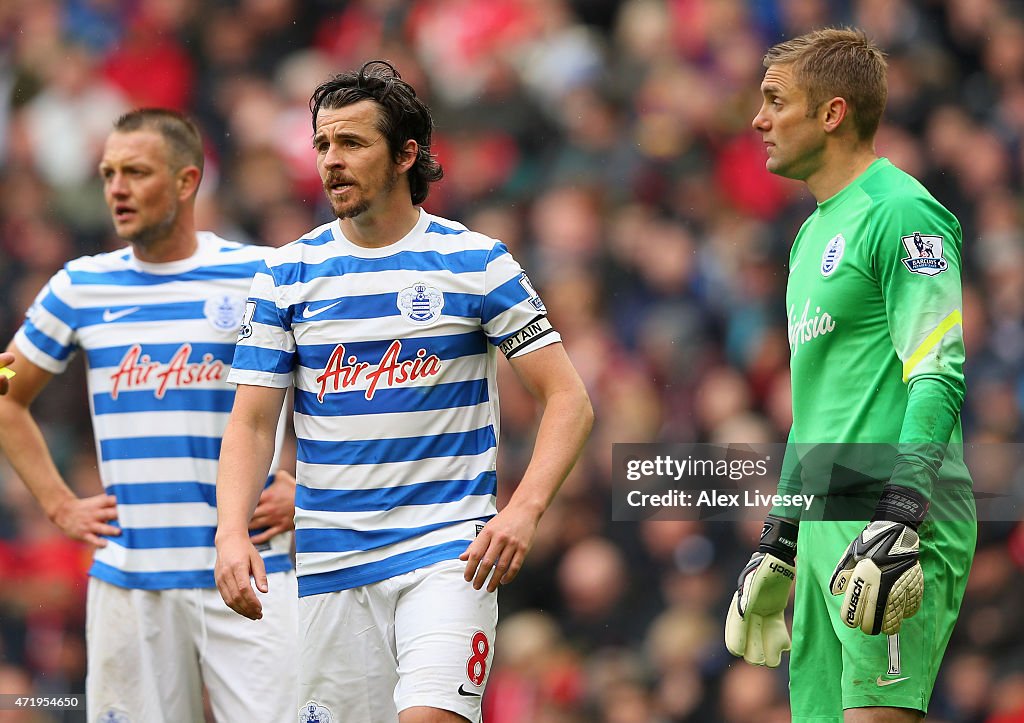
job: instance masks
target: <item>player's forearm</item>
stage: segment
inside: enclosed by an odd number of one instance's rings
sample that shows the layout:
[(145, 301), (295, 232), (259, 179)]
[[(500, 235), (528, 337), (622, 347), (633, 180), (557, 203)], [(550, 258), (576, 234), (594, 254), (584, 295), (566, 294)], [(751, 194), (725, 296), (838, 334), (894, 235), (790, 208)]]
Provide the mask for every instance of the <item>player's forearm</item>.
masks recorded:
[[(802, 491), (802, 471), (797, 445), (793, 438), (793, 434), (791, 429), (784, 455), (777, 489), (777, 493), (780, 499), (792, 499)], [(771, 509), (770, 514), (784, 519), (796, 521), (800, 519), (803, 509), (800, 504), (780, 505), (775, 506)]]
[(232, 415), (223, 438), (217, 480), (218, 537), (237, 534), (247, 535), (248, 524), (257, 503), (273, 458), (275, 435), (275, 425), (260, 424), (240, 419)]
[(900, 437), (899, 449), (890, 483), (915, 489), (929, 499), (958, 417), (963, 398), (962, 388), (941, 377), (930, 376), (916, 379), (912, 384)]
[(40, 428), (27, 408), (15, 401), (4, 398), (0, 402), (0, 448), (16, 472), (26, 485), (50, 520), (54, 520), (60, 505), (77, 497), (63, 480), (53, 460)]
[(531, 461), (508, 505), (530, 510), (539, 518), (551, 503), (557, 491), (577, 460), (593, 425), (593, 410), (586, 392), (581, 383), (576, 387), (568, 388), (552, 394), (548, 399), (539, 425)]

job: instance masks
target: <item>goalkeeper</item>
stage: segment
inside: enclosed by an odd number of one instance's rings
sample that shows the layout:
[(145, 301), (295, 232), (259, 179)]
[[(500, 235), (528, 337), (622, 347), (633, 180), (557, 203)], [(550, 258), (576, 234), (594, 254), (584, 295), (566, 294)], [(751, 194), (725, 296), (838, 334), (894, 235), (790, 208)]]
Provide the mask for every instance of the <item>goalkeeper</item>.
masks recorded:
[(918, 721), (925, 714), (941, 659), (956, 620), (974, 552), (977, 527), (970, 477), (963, 461), (960, 409), (964, 395), (960, 267), (962, 234), (958, 221), (914, 179), (874, 152), (874, 138), (886, 100), (886, 64), (882, 53), (858, 30), (825, 29), (776, 45), (764, 56), (763, 105), (752, 122), (766, 145), (768, 171), (805, 182), (819, 205), (798, 232), (791, 251), (786, 299), (791, 355), (793, 421), (778, 493), (815, 492), (820, 505), (801, 516), (801, 509), (774, 508), (766, 521), (759, 548), (743, 571), (726, 619), (726, 643), (731, 652), (755, 664), (777, 666), (791, 645), (783, 615), (796, 577), (789, 694), (794, 721)]

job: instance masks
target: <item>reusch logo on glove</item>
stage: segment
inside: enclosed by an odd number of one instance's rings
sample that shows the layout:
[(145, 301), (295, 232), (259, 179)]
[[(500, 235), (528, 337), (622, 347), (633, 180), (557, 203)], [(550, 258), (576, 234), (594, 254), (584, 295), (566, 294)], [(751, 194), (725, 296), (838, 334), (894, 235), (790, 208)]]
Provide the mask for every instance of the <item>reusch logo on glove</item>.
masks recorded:
[(794, 571), (787, 566), (777, 564), (773, 562), (774, 563), (769, 563), (769, 569), (790, 579), (794, 579)]
[(856, 625), (856, 616), (858, 604), (863, 590), (864, 580), (860, 577), (856, 577), (853, 582), (853, 590), (852, 590), (846, 617), (848, 625), (852, 627)]

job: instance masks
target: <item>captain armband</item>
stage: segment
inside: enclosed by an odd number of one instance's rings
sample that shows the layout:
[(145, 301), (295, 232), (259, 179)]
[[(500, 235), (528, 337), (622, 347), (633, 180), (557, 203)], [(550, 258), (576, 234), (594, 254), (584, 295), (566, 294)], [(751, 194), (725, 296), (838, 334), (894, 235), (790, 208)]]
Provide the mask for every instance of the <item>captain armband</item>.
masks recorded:
[(499, 344), (499, 348), (506, 358), (511, 359), (518, 355), (537, 347), (535, 343), (542, 338), (556, 333), (550, 322), (546, 316), (538, 316), (517, 332), (511, 335)]

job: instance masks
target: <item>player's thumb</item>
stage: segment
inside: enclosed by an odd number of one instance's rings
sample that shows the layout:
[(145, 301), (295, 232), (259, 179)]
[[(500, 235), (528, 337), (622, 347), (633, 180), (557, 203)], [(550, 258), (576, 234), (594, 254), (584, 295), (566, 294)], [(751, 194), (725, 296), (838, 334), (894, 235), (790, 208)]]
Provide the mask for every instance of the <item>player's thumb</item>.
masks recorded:
[(269, 588), (268, 579), (264, 562), (261, 556), (253, 548), (251, 567), (251, 574), (254, 580), (256, 586), (259, 591), (264, 593), (268, 592)]

